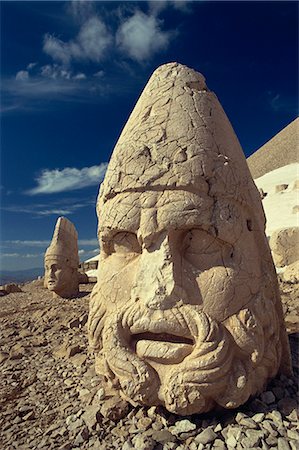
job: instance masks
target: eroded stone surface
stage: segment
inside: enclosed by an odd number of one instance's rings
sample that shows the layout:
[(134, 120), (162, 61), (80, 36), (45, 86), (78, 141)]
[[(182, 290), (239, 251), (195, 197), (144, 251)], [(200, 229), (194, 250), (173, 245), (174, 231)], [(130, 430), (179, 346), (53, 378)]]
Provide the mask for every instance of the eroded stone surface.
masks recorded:
[(57, 221), (51, 243), (45, 254), (45, 286), (56, 295), (65, 298), (70, 298), (74, 297), (78, 294), (79, 290), (78, 268), (79, 264), (78, 249), (78, 236), (74, 225), (67, 219), (63, 217), (59, 217)]
[[(59, 297), (53, 298), (51, 292), (32, 282), (21, 287), (23, 292), (9, 294), (1, 299), (0, 324), (0, 411), (0, 435), (1, 449), (75, 449), (117, 450), (128, 448), (140, 450), (141, 446), (132, 443), (136, 436), (150, 437), (156, 441), (155, 449), (160, 449), (159, 442), (163, 443), (163, 450), (205, 450), (228, 449), (227, 440), (231, 436), (232, 427), (241, 429), (240, 440), (236, 448), (248, 450), (247, 435), (253, 428), (250, 418), (258, 424), (254, 430), (264, 431), (264, 437), (255, 449), (267, 449), (267, 440), (272, 449), (277, 449), (279, 436), (287, 439), (292, 450), (297, 450), (299, 441), (297, 408), (298, 388), (298, 336), (290, 335), (294, 366), (294, 376), (289, 379), (280, 374), (268, 385), (266, 391), (272, 391), (275, 396), (275, 404), (264, 404), (260, 397), (247, 402), (236, 410), (218, 411), (208, 415), (176, 416), (159, 407), (148, 407), (131, 408), (123, 419), (111, 421), (102, 416), (101, 411), (108, 398), (106, 394), (99, 394), (102, 379), (94, 373), (93, 358), (87, 351), (87, 326), (69, 328), (69, 323), (78, 321), (85, 316), (88, 310), (90, 285), (81, 286), (80, 298), (67, 301)], [(69, 348), (78, 345), (83, 348), (82, 352), (70, 357), (66, 354), (60, 358), (55, 356), (56, 347), (66, 344)], [(197, 425), (195, 430), (185, 431), (177, 435), (172, 432), (183, 418)], [(19, 359), (9, 356), (18, 346), (22, 350)], [(86, 362), (78, 363), (77, 356), (85, 356)], [(80, 436), (85, 436), (87, 440), (78, 445), (77, 438), (81, 440)], [(216, 439), (207, 444), (198, 444), (204, 441)], [(87, 437), (86, 426), (90, 432)], [(291, 290), (295, 285), (288, 285)]]
[(185, 414), (207, 411), (218, 405), (231, 409), (245, 402), (251, 395), (261, 391), (268, 380), (279, 372), (290, 373), (290, 359), (274, 267), (265, 233), (265, 220), (259, 194), (252, 180), (239, 142), (215, 94), (209, 91), (202, 75), (182, 65), (171, 63), (160, 67), (153, 74), (136, 105), (116, 145), (100, 192), (97, 206), (101, 252), (97, 283), (92, 294), (88, 326), (90, 344), (95, 353), (97, 372), (106, 376), (113, 388), (132, 404), (163, 405), (171, 412)]
[(287, 266), (299, 260), (299, 227), (291, 227), (277, 230), (272, 234), (270, 241), (270, 245), (272, 252), (273, 258), (276, 266), (279, 267)]
[(282, 277), (285, 282), (290, 283), (298, 283), (299, 281), (299, 260), (298, 260), (293, 263), (289, 265), (283, 273)]

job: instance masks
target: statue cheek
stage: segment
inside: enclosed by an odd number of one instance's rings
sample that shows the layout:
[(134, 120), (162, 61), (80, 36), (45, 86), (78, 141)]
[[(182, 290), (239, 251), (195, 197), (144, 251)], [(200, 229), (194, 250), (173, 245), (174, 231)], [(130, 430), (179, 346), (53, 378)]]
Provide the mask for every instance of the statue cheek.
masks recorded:
[(218, 266), (207, 270), (198, 275), (196, 279), (203, 302), (203, 310), (212, 318), (220, 322), (224, 320), (227, 316), (232, 314), (235, 307), (235, 302), (237, 302), (237, 309), (239, 306), (239, 298), (235, 299), (235, 274), (233, 269)]
[(98, 273), (98, 283), (106, 300), (106, 308), (113, 310), (124, 304), (130, 300), (132, 287), (136, 276), (138, 264), (138, 258), (132, 259), (115, 256), (110, 256), (100, 262)]

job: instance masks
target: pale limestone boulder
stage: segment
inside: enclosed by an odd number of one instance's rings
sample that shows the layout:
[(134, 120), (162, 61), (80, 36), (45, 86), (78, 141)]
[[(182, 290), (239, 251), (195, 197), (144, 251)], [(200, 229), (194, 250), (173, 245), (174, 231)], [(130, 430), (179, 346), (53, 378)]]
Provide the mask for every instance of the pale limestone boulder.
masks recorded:
[(14, 283), (9, 283), (11, 284), (6, 284), (2, 286), (0, 286), (0, 290), (3, 294), (4, 295), (12, 293), (22, 292), (22, 290), (18, 285)]
[(292, 190), (293, 189), (294, 190), (298, 190), (299, 188), (299, 179), (296, 179), (293, 184)]
[(276, 230), (271, 236), (270, 241), (270, 245), (274, 262), (277, 267), (287, 266), (298, 260), (299, 260), (299, 227), (292, 227)]
[(278, 184), (280, 185), (276, 185), (275, 188), (275, 192), (278, 193), (284, 191), (288, 188), (288, 184)]
[(105, 376), (110, 385), (132, 404), (162, 405), (172, 412), (183, 415), (208, 411), (218, 405), (231, 409), (245, 402), (249, 396), (261, 391), (270, 378), (280, 372), (290, 374), (290, 358), (275, 270), (265, 232), (265, 219), (259, 193), (251, 178), (245, 158), (237, 138), (215, 94), (208, 90), (203, 75), (177, 63), (170, 63), (160, 67), (154, 72), (137, 103), (114, 149), (104, 181), (101, 186), (97, 205), (99, 238), (101, 250), (96, 286), (92, 292), (88, 325), (90, 346), (94, 350), (97, 372)]
[(299, 281), (299, 260), (298, 260), (287, 266), (282, 275), (283, 282), (284, 281), (288, 283), (298, 283)]
[(50, 245), (46, 251), (45, 256), (45, 273), (44, 284), (46, 288), (53, 292), (53, 294), (63, 298), (71, 298), (77, 296), (79, 289), (79, 282), (78, 269), (79, 265), (78, 248), (78, 235), (74, 225), (67, 219), (63, 217), (59, 217), (56, 224), (52, 240)]

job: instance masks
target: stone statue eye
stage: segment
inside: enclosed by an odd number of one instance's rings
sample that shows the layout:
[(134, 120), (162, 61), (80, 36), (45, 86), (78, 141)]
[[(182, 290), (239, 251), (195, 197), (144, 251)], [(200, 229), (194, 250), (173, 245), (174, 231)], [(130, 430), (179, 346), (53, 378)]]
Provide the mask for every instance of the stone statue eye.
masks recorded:
[(134, 233), (128, 232), (118, 232), (118, 233), (114, 235), (112, 239), (112, 243), (111, 247), (112, 253), (124, 254), (141, 253), (141, 248), (136, 235)]
[(213, 266), (221, 265), (223, 264), (222, 259), (223, 243), (217, 238), (202, 230), (197, 229), (189, 230), (185, 236), (184, 243), (184, 248), (183, 250), (185, 259), (189, 261), (193, 265), (203, 270)]
[(201, 254), (208, 254), (213, 253), (220, 250), (221, 244), (219, 240), (205, 231), (197, 229), (193, 229), (188, 231), (187, 235), (185, 237), (185, 251), (190, 253)]

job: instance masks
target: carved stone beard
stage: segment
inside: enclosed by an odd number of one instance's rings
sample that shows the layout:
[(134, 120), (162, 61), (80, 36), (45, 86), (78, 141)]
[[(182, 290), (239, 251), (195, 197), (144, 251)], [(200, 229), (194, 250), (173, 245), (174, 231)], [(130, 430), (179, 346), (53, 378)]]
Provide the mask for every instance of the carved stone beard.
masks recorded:
[[(277, 372), (279, 363), (273, 369), (273, 358), (280, 362), (281, 344), (275, 334), (277, 327), (277, 315), (272, 298), (268, 299), (258, 295), (250, 303), (250, 307), (241, 310), (227, 319), (224, 323), (217, 322), (195, 305), (185, 305), (168, 310), (151, 310), (131, 302), (120, 311), (110, 314), (103, 309), (97, 310), (96, 316), (90, 318), (90, 327), (91, 335), (101, 337), (102, 344), (97, 341), (100, 352), (96, 357), (106, 364), (104, 374), (128, 401), (134, 404), (155, 405), (162, 404), (170, 411), (182, 415), (207, 412), (217, 404), (227, 408), (234, 408), (245, 402), (250, 396), (262, 390), (269, 377), (274, 376)], [(177, 363), (168, 364), (160, 371), (155, 369), (155, 364), (138, 356), (134, 345), (136, 335), (140, 337), (143, 333), (165, 333), (192, 339), (193, 347), (188, 355)]]

